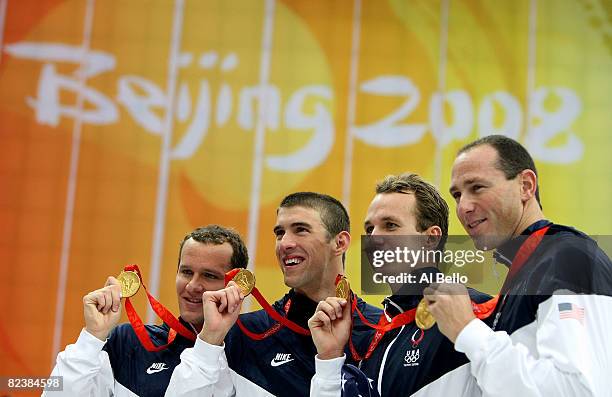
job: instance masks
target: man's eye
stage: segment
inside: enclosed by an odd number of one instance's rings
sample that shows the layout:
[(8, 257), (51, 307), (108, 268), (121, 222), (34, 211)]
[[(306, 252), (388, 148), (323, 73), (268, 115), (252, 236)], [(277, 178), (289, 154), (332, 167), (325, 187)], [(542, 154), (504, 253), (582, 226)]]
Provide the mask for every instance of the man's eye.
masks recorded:
[(205, 277), (209, 279), (213, 279), (215, 280), (220, 278), (216, 275), (211, 273), (205, 273)]
[(368, 235), (372, 234), (372, 233), (374, 229), (374, 227), (373, 226), (369, 226), (365, 228), (365, 233)]
[(296, 233), (303, 233), (308, 232), (308, 229), (307, 229), (303, 227), (297, 227), (296, 229)]
[(393, 229), (398, 227), (398, 225), (394, 223), (390, 222), (389, 222), (387, 223), (386, 224), (386, 228), (389, 229)]
[(190, 270), (188, 269), (184, 269), (180, 272), (184, 275), (185, 275), (189, 276), (193, 274), (194, 273)]
[(282, 238), (283, 234), (284, 236), (284, 231), (282, 230), (278, 230), (274, 231), (275, 236), (277, 240), (281, 238)]
[(484, 186), (480, 185), (474, 185), (473, 187), (473, 191), (478, 191), (484, 188)]
[(462, 195), (458, 192), (454, 192), (453, 194), (452, 192), (452, 196), (456, 202), (457, 201), (458, 201), (461, 196)]

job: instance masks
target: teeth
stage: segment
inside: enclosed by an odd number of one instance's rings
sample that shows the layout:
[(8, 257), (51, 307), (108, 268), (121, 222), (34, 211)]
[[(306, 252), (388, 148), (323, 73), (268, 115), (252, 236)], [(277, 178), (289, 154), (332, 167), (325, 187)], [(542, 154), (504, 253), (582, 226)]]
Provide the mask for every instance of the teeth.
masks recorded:
[(202, 300), (196, 300), (187, 298), (185, 299), (191, 303), (194, 303), (199, 304), (197, 303), (202, 303)]
[(297, 264), (301, 263), (302, 260), (298, 258), (290, 258), (285, 261), (285, 264), (289, 265), (292, 264)]
[(474, 222), (470, 224), (467, 225), (471, 228), (473, 228), (477, 226), (481, 223), (483, 222), (483, 220), (479, 220)]

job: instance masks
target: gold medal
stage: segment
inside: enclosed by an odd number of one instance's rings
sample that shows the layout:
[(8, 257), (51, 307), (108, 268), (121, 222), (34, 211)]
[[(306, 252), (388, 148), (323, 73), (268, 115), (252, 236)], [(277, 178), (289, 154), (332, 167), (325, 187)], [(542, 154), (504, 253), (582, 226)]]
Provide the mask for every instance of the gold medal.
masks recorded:
[(436, 321), (435, 319), (428, 309), (428, 303), (424, 297), (419, 303), (416, 309), (415, 318), (415, 322), (418, 327), (423, 330), (426, 330), (430, 328), (434, 325)]
[(341, 298), (348, 300), (350, 295), (350, 286), (348, 281), (346, 277), (343, 276), (339, 281), (336, 286), (336, 292), (335, 290), (336, 297)]
[(133, 271), (123, 271), (116, 277), (121, 286), (121, 294), (122, 298), (128, 298), (136, 294), (140, 287), (140, 279), (137, 273)]
[(247, 269), (240, 269), (233, 278), (232, 281), (234, 281), (245, 297), (250, 294), (253, 289), (255, 285), (255, 277), (253, 273)]

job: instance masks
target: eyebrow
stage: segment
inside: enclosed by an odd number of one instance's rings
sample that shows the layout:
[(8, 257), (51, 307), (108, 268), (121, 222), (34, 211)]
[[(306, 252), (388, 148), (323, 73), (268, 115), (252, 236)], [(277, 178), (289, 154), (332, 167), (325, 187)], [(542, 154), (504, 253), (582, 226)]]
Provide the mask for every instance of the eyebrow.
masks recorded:
[(309, 223), (303, 222), (295, 222), (290, 225), (292, 228), (299, 227), (312, 228), (312, 227)]
[[(289, 228), (304, 227), (310, 229), (312, 229), (312, 225), (306, 222), (294, 222), (289, 225)], [(273, 230), (274, 233), (276, 234), (278, 231), (286, 229), (284, 227), (280, 225), (276, 225)]]
[[(204, 268), (199, 271), (199, 273), (209, 273), (217, 275), (225, 274), (216, 270), (208, 268)], [(179, 270), (183, 269), (194, 270), (189, 264), (180, 264), (179, 266)]]
[[(400, 222), (399, 218), (389, 215), (388, 216), (384, 216), (381, 220), (382, 221), (392, 221), (397, 223), (401, 223)], [(370, 221), (369, 219), (364, 222), (364, 228), (365, 228), (370, 225), (372, 225), (371, 219)]]
[[(467, 185), (468, 186), (477, 182), (481, 181), (482, 180), (478, 177), (474, 177), (467, 179), (460, 184), (465, 185)], [(451, 185), (449, 189), (449, 192), (452, 196), (452, 193), (458, 190), (458, 187), (455, 185)]]

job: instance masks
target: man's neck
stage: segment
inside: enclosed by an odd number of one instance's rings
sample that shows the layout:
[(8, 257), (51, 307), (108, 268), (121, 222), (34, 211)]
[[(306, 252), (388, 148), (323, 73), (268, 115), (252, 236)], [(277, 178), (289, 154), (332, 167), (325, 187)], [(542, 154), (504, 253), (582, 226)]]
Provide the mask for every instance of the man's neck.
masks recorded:
[(525, 208), (522, 216), (518, 224), (512, 237), (513, 238), (518, 236), (531, 225), (537, 221), (545, 219), (544, 215), (536, 200), (532, 199), (525, 204)]
[(302, 289), (294, 288), (295, 293), (302, 295), (315, 302), (319, 302), (329, 297), (335, 296), (335, 285), (327, 285), (325, 286), (321, 286), (317, 289), (312, 291)]

